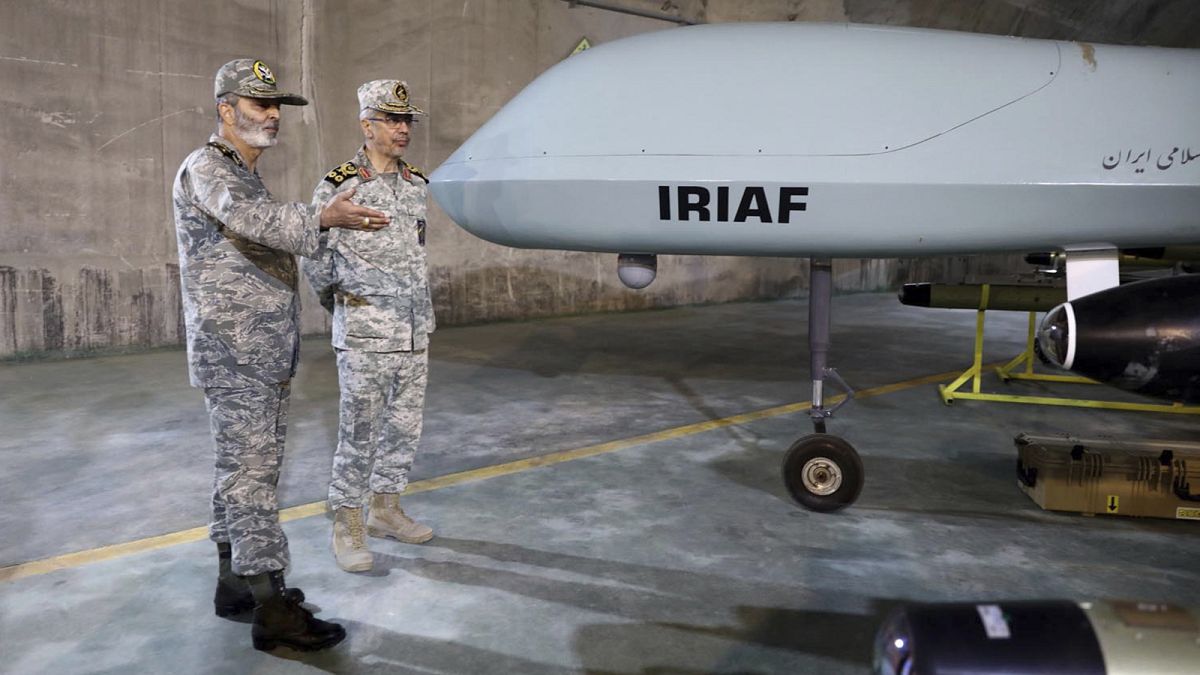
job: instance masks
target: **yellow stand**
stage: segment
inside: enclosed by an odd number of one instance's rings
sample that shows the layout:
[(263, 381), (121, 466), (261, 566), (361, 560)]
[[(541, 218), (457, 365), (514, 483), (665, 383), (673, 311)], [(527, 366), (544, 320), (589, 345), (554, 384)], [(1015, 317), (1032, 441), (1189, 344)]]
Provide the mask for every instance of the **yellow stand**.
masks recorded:
[[(1186, 414), (1200, 414), (1200, 406), (1187, 406), (1180, 403), (1154, 404), (1081, 399), (1058, 397), (981, 393), (981, 383), (984, 366), (982, 362), (985, 314), (989, 299), (989, 285), (983, 284), (980, 303), (977, 315), (973, 365), (949, 385), (939, 385), (939, 392), (944, 403), (949, 406), (954, 400), (959, 399), (1124, 410)], [(1077, 376), (1034, 373), (1034, 344), (1036, 325), (1036, 311), (1029, 314), (1029, 322), (1026, 348), (1022, 353), (1004, 365), (995, 367), (995, 371), (1004, 382), (1011, 380), (1028, 380), (1063, 383), (1099, 384), (1092, 379)], [(959, 391), (968, 381), (972, 382), (970, 392)], [(1023, 372), (1013, 372), (1015, 368), (1023, 364)]]

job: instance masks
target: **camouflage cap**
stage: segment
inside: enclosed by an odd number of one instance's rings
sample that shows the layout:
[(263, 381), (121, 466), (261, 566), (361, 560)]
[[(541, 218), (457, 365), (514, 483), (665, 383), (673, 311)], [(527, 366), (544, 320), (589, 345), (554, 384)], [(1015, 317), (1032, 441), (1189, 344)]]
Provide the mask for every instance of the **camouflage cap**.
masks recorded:
[(372, 109), (387, 113), (426, 115), (424, 111), (411, 104), (407, 84), (398, 80), (374, 80), (363, 84), (358, 88), (357, 93), (360, 109)]
[(307, 99), (296, 94), (281, 91), (277, 88), (275, 76), (269, 66), (263, 60), (247, 59), (237, 59), (224, 64), (217, 72), (214, 85), (214, 98), (220, 98), (223, 94), (231, 93), (239, 96), (276, 101), (281, 104), (302, 106), (308, 104)]

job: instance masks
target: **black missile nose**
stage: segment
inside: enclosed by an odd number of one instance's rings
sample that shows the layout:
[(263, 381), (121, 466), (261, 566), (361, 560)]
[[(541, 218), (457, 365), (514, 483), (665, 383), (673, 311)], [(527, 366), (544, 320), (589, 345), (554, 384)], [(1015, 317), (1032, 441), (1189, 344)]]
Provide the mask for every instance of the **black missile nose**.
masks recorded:
[(930, 307), (932, 283), (906, 283), (901, 288), (898, 295), (899, 299), (902, 304), (911, 306)]
[(1042, 267), (1049, 267), (1055, 265), (1057, 258), (1056, 254), (1052, 252), (1034, 252), (1025, 255), (1025, 261), (1029, 264)]

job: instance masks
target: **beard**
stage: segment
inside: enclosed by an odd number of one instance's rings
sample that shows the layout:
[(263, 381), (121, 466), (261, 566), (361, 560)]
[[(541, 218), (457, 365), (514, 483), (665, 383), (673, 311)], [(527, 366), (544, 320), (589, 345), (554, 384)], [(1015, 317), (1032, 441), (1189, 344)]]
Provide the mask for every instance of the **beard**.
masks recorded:
[(399, 162), (405, 151), (405, 147), (393, 144), (389, 144), (384, 152), (385, 155), (394, 162)]
[[(373, 151), (385, 157), (393, 162), (399, 162), (406, 150), (407, 143), (404, 145), (399, 144), (389, 132), (385, 133), (374, 132), (368, 134), (366, 141)], [(408, 136), (405, 141), (409, 141), (412, 139)]]
[(243, 115), (240, 110), (235, 108), (235, 128), (244, 143), (255, 148), (265, 148), (274, 146), (277, 142), (276, 134), (278, 129), (275, 123), (268, 121), (256, 122)]

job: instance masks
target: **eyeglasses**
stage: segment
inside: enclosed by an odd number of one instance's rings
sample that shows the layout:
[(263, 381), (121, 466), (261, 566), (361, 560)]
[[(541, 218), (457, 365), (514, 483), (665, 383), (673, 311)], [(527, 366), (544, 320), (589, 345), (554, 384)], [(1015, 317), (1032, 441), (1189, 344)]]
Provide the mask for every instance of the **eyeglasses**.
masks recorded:
[(402, 124), (411, 127), (415, 126), (419, 122), (412, 115), (399, 116), (383, 118), (364, 118), (370, 121), (378, 122), (390, 129), (394, 129), (399, 128)]

